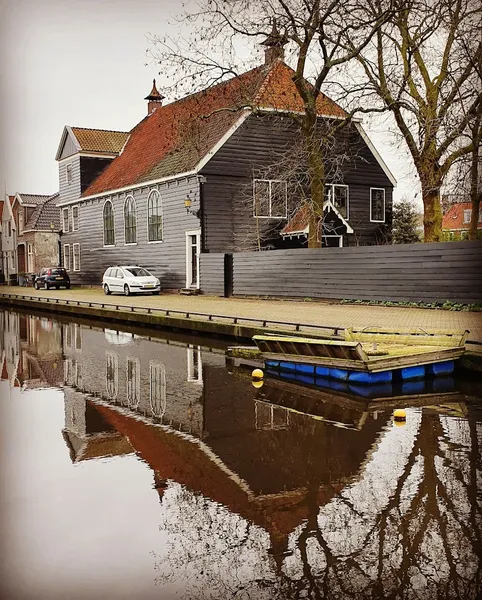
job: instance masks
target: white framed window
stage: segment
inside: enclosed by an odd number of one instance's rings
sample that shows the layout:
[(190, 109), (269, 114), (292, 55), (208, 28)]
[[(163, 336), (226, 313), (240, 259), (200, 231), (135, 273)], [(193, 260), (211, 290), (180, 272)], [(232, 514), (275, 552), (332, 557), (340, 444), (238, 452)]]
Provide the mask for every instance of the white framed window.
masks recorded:
[(134, 198), (132, 196), (128, 196), (125, 201), (124, 206), (124, 224), (125, 240), (125, 244), (137, 244), (136, 225), (136, 206)]
[(79, 228), (79, 207), (80, 206), (76, 205), (72, 207), (72, 231), (77, 231)]
[(280, 180), (270, 180), (254, 179), (253, 184), (253, 216), (259, 218), (268, 218), (287, 219), (287, 182)]
[(148, 242), (157, 242), (163, 240), (163, 225), (162, 202), (158, 190), (152, 190), (148, 197)]
[(68, 272), (70, 269), (70, 245), (68, 244), (64, 244), (63, 249), (63, 257), (64, 267)]
[(80, 255), (81, 257), (80, 248), (80, 244), (75, 242), (72, 246), (73, 261), (73, 271), (80, 271)]
[(140, 401), (140, 361), (136, 358), (127, 358), (126, 372), (127, 388), (127, 405), (135, 410), (138, 406)]
[(30, 274), (34, 271), (34, 251), (33, 244), (31, 243), (27, 243), (27, 269)]
[(187, 381), (193, 383), (202, 384), (203, 380), (202, 375), (202, 362), (201, 347), (196, 345), (196, 347), (189, 345), (187, 349)]
[(115, 227), (113, 206), (111, 201), (107, 200), (104, 205), (103, 210), (103, 240), (104, 246), (115, 246)]
[(325, 196), (325, 200), (329, 200), (336, 207), (339, 212), (345, 219), (349, 219), (349, 189), (348, 185), (342, 184), (325, 184), (324, 189)]
[(12, 233), (12, 231), (11, 220), (8, 220), (8, 237), (11, 237)]
[(106, 353), (106, 389), (108, 398), (113, 400), (117, 399), (118, 391), (118, 377), (119, 373), (118, 364), (118, 355), (114, 353)]
[(466, 223), (470, 223), (472, 212), (472, 210), (470, 209), (465, 209), (463, 212), (463, 222)]
[(385, 222), (385, 189), (381, 188), (370, 188), (370, 222)]
[(152, 416), (159, 418), (162, 418), (166, 409), (166, 372), (165, 367), (163, 364), (151, 361), (149, 366), (150, 386), (150, 405)]
[(73, 168), (71, 163), (68, 163), (66, 167), (66, 176), (67, 184), (71, 184), (73, 179), (72, 172), (72, 168)]
[(24, 209), (23, 209), (21, 210), (20, 210), (18, 215), (19, 225), (19, 233), (20, 235), (23, 231), (24, 227)]
[(62, 213), (63, 231), (64, 233), (68, 233), (70, 229), (69, 228), (70, 223), (69, 220), (69, 209), (68, 207), (62, 209)]

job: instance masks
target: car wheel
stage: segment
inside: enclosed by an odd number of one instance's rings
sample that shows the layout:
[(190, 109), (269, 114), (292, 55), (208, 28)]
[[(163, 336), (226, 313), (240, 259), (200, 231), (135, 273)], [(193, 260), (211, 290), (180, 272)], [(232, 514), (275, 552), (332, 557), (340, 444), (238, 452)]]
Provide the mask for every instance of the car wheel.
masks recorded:
[(47, 281), (45, 281), (44, 284), (44, 290), (49, 290), (50, 288), (50, 287)]
[(104, 287), (104, 291), (105, 295), (110, 295), (111, 293), (111, 292), (107, 284), (105, 284)]
[(130, 294), (130, 290), (128, 285), (126, 284), (125, 283), (124, 290), (124, 294), (125, 296), (129, 296)]
[(71, 284), (68, 284), (65, 286), (67, 290), (69, 290), (71, 286), (69, 285)]
[(34, 284), (35, 289), (38, 290), (40, 289), (38, 282), (36, 281)]

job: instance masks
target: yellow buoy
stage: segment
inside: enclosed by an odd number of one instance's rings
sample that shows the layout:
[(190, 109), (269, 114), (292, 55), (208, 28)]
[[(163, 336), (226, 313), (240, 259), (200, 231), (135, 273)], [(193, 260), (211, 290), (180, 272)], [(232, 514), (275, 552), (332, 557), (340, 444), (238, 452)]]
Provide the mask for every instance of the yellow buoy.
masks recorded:
[(406, 425), (406, 420), (394, 420), (393, 423), (394, 426), (397, 427), (402, 427)]
[(258, 380), (253, 380), (252, 383), (253, 387), (257, 388), (258, 389), (262, 387), (264, 383), (263, 380), (262, 380), (256, 379)]
[(264, 375), (263, 371), (261, 369), (257, 368), (252, 371), (252, 375), (253, 379), (263, 379)]
[(406, 419), (406, 413), (405, 409), (396, 409), (395, 411), (394, 409), (393, 416), (395, 421), (405, 421)]

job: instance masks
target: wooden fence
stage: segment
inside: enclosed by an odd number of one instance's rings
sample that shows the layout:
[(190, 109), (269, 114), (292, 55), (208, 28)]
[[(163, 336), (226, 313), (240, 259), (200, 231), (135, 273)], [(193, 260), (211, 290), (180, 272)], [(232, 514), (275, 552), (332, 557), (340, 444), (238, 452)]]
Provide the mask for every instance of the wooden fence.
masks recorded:
[(383, 246), (371, 246), (339, 248), (278, 250), (248, 253), (234, 253), (232, 257), (232, 273), (225, 273), (231, 262), (223, 260), (224, 254), (201, 254), (200, 272), (201, 276), (201, 290), (205, 293), (224, 295), (226, 291), (225, 283), (232, 275), (232, 295), (237, 296), (261, 296), (396, 301), (482, 303), (482, 241)]

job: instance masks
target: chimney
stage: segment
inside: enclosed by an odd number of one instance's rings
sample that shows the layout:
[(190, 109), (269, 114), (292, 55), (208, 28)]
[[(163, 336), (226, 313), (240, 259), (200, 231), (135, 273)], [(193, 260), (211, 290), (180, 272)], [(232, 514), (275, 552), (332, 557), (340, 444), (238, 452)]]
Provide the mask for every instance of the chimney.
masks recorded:
[(277, 29), (276, 20), (273, 18), (272, 30), (271, 32), (265, 41), (260, 44), (266, 46), (265, 51), (265, 65), (270, 65), (277, 59), (284, 60), (285, 53), (284, 51), (284, 47), (288, 41), (285, 35), (281, 35)]
[(148, 101), (148, 114), (150, 114), (157, 108), (162, 105), (162, 101), (164, 98), (157, 89), (156, 85), (156, 81), (157, 80), (153, 79), (153, 86), (151, 91), (149, 95), (144, 99)]

